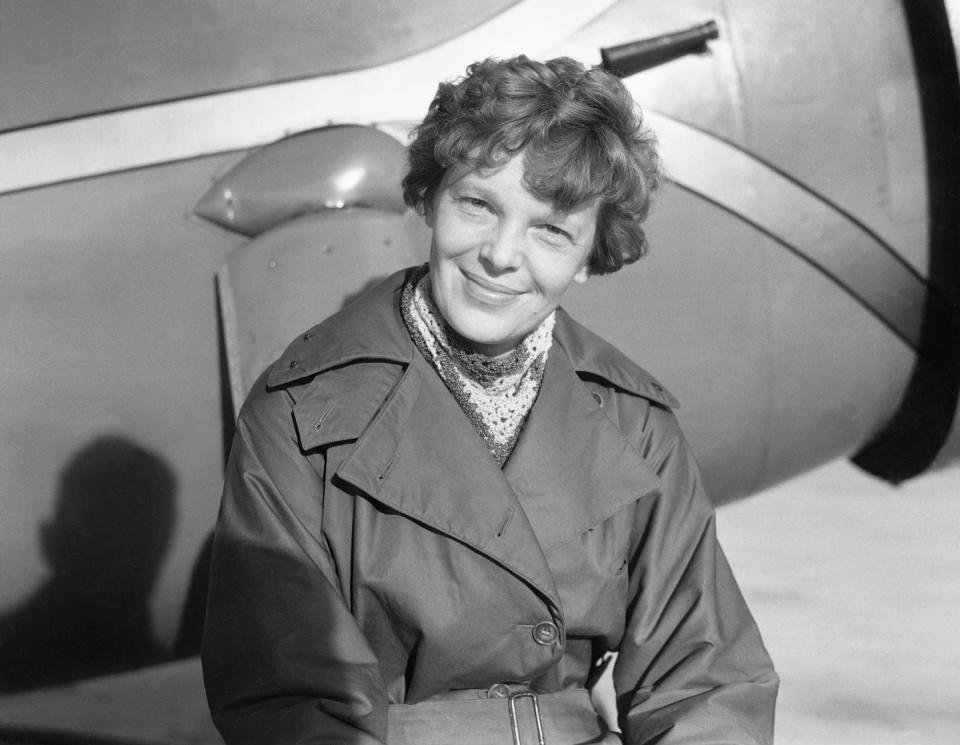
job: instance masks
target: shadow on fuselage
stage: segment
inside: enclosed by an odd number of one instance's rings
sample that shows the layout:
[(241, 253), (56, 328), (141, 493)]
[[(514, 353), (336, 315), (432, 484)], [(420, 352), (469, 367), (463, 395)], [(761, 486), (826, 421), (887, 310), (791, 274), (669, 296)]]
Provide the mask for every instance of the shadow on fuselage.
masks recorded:
[(40, 528), (40, 542), (51, 575), (29, 599), (0, 617), (0, 691), (19, 691), (127, 670), (161, 661), (168, 656), (153, 638), (147, 603), (170, 540), (175, 516), (176, 476), (161, 458), (124, 437), (109, 435), (93, 440), (73, 456), (61, 473), (53, 517)]

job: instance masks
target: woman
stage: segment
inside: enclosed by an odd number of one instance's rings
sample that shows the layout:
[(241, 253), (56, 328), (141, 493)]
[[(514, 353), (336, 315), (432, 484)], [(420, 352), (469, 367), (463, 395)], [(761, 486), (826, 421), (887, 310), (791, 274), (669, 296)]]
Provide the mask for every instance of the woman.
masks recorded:
[(770, 743), (777, 678), (715, 538), (713, 514), (672, 411), (673, 398), (642, 369), (563, 313), (558, 304), (568, 287), (636, 260), (647, 247), (641, 226), (659, 177), (656, 153), (628, 92), (616, 77), (563, 58), (541, 63), (521, 58), (473, 64), (462, 81), (442, 85), (412, 143), (404, 193), (433, 229), (429, 264), (397, 274), (297, 340), (255, 386), (239, 419), (215, 542), (203, 659), (211, 711), (227, 743), (567, 743), (619, 741), (600, 725), (589, 696), (608, 652), (618, 651), (613, 677), (623, 739), (626, 743)]

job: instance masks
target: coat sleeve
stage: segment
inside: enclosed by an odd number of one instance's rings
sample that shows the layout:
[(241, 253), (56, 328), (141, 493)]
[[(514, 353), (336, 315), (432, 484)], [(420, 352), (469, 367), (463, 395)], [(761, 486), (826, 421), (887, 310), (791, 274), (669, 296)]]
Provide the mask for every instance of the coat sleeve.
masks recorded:
[(671, 412), (652, 406), (644, 428), (643, 451), (661, 478), (661, 490), (639, 511), (638, 544), (633, 555), (630, 578), (631, 603), (624, 637), (614, 669), (620, 724), (627, 745), (766, 745), (773, 742), (773, 722), (778, 679), (756, 626), (717, 541), (713, 509), (705, 495), (696, 464)]
[(312, 503), (322, 510), (323, 478), (299, 449), (286, 391), (252, 396), (241, 415), (227, 468), (224, 491), (215, 535), (202, 653), (205, 685), (213, 719), (227, 744), (254, 743), (373, 745), (386, 740), (386, 698), (378, 662), (344, 602), (333, 562), (320, 534), (318, 521), (304, 519), (291, 505)]

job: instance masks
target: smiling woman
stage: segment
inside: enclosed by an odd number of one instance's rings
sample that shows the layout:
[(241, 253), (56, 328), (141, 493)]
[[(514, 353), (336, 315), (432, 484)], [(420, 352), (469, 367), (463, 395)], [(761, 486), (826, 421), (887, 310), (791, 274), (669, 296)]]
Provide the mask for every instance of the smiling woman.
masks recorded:
[(545, 741), (555, 745), (621, 742), (595, 711), (590, 694), (611, 652), (618, 652), (613, 674), (620, 728), (627, 743), (771, 742), (777, 677), (715, 537), (715, 520), (696, 465), (671, 409), (677, 402), (646, 371), (568, 316), (559, 305), (569, 287), (637, 260), (647, 249), (642, 224), (660, 178), (656, 149), (628, 92), (617, 77), (563, 58), (540, 63), (521, 57), (475, 64), (459, 82), (442, 84), (412, 144), (404, 195), (433, 228), (429, 264), (400, 271), (300, 337), (254, 385), (239, 417), (214, 544), (203, 657), (205, 681), (214, 720), (228, 743), (307, 742), (492, 745)]

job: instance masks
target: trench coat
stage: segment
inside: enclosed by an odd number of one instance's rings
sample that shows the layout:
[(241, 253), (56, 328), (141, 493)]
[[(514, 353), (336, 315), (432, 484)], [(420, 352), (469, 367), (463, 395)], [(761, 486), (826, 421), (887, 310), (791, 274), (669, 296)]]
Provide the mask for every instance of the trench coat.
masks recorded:
[(398, 313), (402, 271), (296, 340), (256, 383), (239, 416), (216, 532), (202, 658), (210, 710), (227, 743), (388, 743), (387, 704), (420, 702), (445, 691), (521, 682), (543, 692), (594, 685), (604, 654), (618, 651), (613, 675), (623, 740), (628, 744), (770, 743), (778, 678), (716, 539), (713, 511), (705, 496), (698, 469), (671, 410), (677, 403), (661, 385), (624, 355), (560, 311), (539, 394), (512, 454), (501, 470), (455, 400), (412, 342)]

